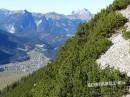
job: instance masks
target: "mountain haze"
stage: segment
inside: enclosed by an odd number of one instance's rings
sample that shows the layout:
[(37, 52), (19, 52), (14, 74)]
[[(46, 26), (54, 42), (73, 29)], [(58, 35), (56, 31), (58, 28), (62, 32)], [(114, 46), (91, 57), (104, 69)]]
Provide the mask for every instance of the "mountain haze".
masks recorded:
[(0, 57), (1, 55), (0, 60), (0, 65), (3, 64), (10, 62), (20, 61), (28, 59), (28, 57), (26, 53), (26, 52), (23, 51), (17, 48), (23, 48), (22, 44), (20, 40), (20, 39), (9, 33), (2, 30), (0, 30)]
[[(5, 9), (0, 9), (0, 29), (6, 32), (12, 33), (7, 35), (10, 36), (14, 36), (18, 39), (24, 43), (20, 43), (19, 41), (18, 45), (21, 44), (24, 48), (28, 46), (28, 47), (33, 48), (38, 44), (45, 44), (44, 49), (47, 49), (46, 55), (50, 58), (54, 58), (59, 47), (69, 38), (73, 36), (79, 24), (90, 20), (90, 16), (92, 19), (93, 15), (92, 14), (87, 17), (87, 13), (90, 14), (90, 12), (86, 10), (85, 13), (86, 17), (83, 21), (81, 17), (80, 17), (73, 19), (69, 19), (71, 18), (66, 15), (60, 14), (53, 12), (48, 13), (44, 14), (38, 13), (33, 13), (26, 10), (16, 11), (12, 11)], [(8, 50), (8, 48), (6, 52), (10, 52)], [(9, 57), (11, 55), (5, 55)], [(72, 16), (74, 16), (73, 14)], [(15, 52), (14, 54), (16, 54)]]

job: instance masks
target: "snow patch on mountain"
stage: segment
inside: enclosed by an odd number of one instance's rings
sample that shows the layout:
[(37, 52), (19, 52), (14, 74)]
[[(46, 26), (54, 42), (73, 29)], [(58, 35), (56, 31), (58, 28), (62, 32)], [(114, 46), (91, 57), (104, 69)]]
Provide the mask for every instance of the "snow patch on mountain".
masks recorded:
[(36, 21), (36, 25), (38, 26), (42, 23), (42, 19)]
[(13, 33), (15, 33), (15, 27), (13, 25), (9, 25), (7, 28), (8, 32)]

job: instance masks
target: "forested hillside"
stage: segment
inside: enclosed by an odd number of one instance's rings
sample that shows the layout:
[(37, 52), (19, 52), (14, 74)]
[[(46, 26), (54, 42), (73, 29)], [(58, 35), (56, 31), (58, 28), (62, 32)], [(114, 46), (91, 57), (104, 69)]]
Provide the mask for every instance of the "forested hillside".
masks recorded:
[(101, 67), (96, 64), (96, 59), (109, 48), (112, 44), (107, 38), (108, 38), (114, 33), (116, 29), (118, 29), (123, 26), (127, 21), (127, 19), (125, 18), (120, 14), (115, 11), (118, 10), (125, 8), (130, 4), (130, 0), (115, 0), (114, 3), (105, 9), (101, 10), (101, 12), (95, 15), (95, 16), (89, 23), (85, 23), (80, 25), (77, 32), (75, 36), (68, 40), (61, 48), (57, 56), (56, 60), (51, 63), (50, 63), (45, 67), (34, 73), (26, 78), (24, 78), (19, 82), (15, 83), (11, 86), (8, 87), (2, 91), (0, 97), (122, 97), (122, 95), (126, 93), (125, 88), (123, 85), (110, 86), (106, 87), (100, 87), (92, 88), (88, 87), (88, 83), (97, 82), (119, 81), (127, 81), (128, 79), (126, 75), (121, 73), (117, 70), (108, 67), (102, 70), (99, 68)]

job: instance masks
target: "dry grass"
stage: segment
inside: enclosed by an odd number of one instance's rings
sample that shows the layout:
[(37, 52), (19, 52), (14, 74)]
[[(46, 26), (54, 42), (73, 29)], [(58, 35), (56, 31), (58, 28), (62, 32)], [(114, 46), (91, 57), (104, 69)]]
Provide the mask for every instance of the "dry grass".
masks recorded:
[(6, 86), (11, 84), (21, 79), (22, 77), (27, 75), (27, 73), (22, 73), (24, 72), (20, 73), (0, 73), (0, 89), (2, 89), (6, 87)]

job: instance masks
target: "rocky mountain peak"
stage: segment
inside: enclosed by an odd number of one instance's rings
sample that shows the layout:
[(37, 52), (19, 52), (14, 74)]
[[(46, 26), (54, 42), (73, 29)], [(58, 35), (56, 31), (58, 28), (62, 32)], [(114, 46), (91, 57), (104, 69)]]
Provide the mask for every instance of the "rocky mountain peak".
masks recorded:
[(79, 19), (86, 20), (86, 19), (90, 20), (93, 16), (93, 15), (88, 9), (84, 8), (85, 9), (81, 9), (74, 11), (72, 11), (71, 15), (67, 16), (71, 19)]
[(91, 12), (87, 10), (89, 9), (83, 8), (85, 9), (81, 9), (74, 11), (72, 11), (72, 15), (79, 14), (81, 15), (90, 13)]

